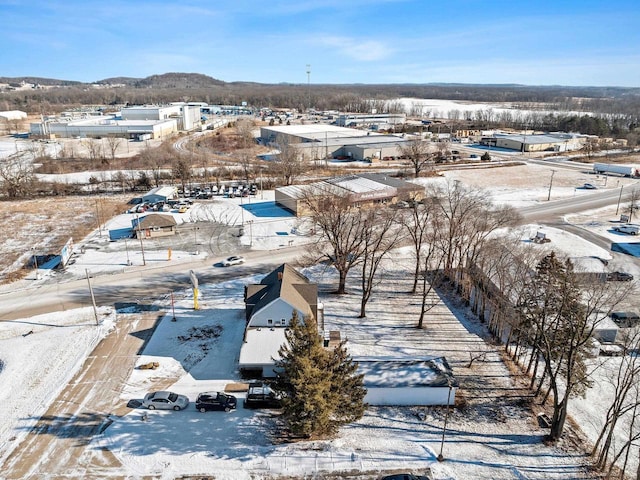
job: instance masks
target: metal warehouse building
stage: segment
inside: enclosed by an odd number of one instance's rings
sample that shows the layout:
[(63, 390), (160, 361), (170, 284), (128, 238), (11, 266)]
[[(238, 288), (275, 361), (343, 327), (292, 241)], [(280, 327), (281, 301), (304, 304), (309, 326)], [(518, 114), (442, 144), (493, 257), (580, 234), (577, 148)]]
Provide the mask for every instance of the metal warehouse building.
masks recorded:
[(530, 152), (551, 151), (560, 152), (578, 150), (583, 147), (580, 137), (572, 134), (534, 134), (530, 135), (518, 134), (497, 134), (492, 137), (486, 137), (481, 140), (481, 144), (523, 152)]
[(275, 143), (282, 138), (287, 142), (295, 146), (305, 160), (314, 160), (330, 158), (344, 158), (361, 161), (367, 159), (374, 161), (387, 157), (401, 156), (401, 147), (409, 141), (400, 135), (384, 135), (360, 130), (329, 125), (294, 125), (296, 126), (261, 127), (261, 138), (264, 143)]
[(418, 200), (424, 197), (424, 187), (389, 176), (385, 174), (373, 173), (369, 174), (347, 175), (305, 185), (295, 185), (276, 188), (275, 193), (275, 203), (299, 216), (306, 214), (306, 202), (310, 199), (316, 198), (320, 199), (324, 196), (336, 196), (344, 198), (350, 205), (372, 205), (376, 203), (395, 203), (399, 201)]

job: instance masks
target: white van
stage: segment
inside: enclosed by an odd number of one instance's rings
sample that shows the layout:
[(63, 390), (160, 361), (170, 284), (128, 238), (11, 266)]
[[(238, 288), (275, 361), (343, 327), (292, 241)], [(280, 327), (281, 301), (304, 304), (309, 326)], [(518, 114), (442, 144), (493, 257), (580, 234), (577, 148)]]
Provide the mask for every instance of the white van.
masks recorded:
[(624, 224), (617, 226), (613, 227), (613, 230), (617, 232), (629, 234), (633, 235), (637, 235), (640, 231), (640, 227), (639, 225), (631, 224)]

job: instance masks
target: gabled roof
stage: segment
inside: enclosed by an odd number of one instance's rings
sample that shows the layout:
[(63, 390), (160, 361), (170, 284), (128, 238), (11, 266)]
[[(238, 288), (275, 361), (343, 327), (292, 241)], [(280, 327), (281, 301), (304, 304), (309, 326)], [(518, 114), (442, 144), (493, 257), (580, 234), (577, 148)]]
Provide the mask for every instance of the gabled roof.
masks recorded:
[(306, 277), (287, 264), (283, 264), (263, 278), (260, 284), (247, 286), (246, 297), (247, 320), (255, 312), (265, 307), (278, 298), (283, 300), (304, 314), (316, 316), (317, 312), (317, 285), (310, 283)]
[(154, 214), (149, 214), (139, 219), (140, 228), (167, 227), (177, 226), (177, 223), (172, 215)]

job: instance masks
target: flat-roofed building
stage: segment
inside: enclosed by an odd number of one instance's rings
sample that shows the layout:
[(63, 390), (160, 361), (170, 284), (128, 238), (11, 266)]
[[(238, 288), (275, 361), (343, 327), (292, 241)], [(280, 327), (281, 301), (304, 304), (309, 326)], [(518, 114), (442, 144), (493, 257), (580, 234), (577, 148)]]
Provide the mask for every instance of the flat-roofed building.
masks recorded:
[(299, 216), (305, 215), (308, 209), (307, 202), (327, 196), (337, 196), (342, 198), (351, 205), (355, 206), (372, 205), (379, 203), (397, 203), (398, 201), (419, 200), (424, 197), (424, 187), (419, 185), (396, 178), (386, 174), (373, 173), (369, 174), (347, 175), (305, 185), (294, 185), (276, 188), (275, 193), (275, 203)]

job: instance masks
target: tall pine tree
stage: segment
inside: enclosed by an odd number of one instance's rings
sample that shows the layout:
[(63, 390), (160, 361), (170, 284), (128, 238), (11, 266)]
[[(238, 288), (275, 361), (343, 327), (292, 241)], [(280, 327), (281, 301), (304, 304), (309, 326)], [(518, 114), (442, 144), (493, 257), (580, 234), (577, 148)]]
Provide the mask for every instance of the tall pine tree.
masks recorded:
[(367, 390), (363, 387), (363, 375), (357, 374), (357, 365), (348, 354), (343, 342), (332, 350), (327, 350), (323, 347), (315, 319), (309, 317), (300, 323), (294, 310), (290, 328), (286, 333), (286, 341), (279, 350), (281, 359), (275, 363), (279, 374), (272, 387), (283, 397), (283, 419), (287, 428), (291, 434), (307, 438), (335, 434), (341, 426), (359, 419), (363, 416), (366, 406), (363, 401)]

